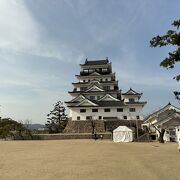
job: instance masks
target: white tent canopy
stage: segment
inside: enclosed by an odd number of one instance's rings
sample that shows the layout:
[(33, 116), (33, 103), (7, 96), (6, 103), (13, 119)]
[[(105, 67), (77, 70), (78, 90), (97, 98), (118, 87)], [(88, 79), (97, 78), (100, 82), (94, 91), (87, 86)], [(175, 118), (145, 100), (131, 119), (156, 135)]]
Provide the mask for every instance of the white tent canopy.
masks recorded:
[(120, 126), (114, 130), (113, 133), (113, 141), (116, 142), (132, 142), (133, 140), (133, 133), (131, 129), (126, 126)]

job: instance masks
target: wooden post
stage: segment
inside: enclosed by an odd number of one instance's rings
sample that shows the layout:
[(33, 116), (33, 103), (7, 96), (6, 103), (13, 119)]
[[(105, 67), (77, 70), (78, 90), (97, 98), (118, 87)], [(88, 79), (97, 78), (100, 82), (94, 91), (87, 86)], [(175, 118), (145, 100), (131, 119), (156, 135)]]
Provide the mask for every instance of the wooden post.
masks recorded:
[(138, 135), (139, 137), (138, 133), (138, 129), (137, 118), (136, 121), (136, 130), (137, 140), (138, 142)]

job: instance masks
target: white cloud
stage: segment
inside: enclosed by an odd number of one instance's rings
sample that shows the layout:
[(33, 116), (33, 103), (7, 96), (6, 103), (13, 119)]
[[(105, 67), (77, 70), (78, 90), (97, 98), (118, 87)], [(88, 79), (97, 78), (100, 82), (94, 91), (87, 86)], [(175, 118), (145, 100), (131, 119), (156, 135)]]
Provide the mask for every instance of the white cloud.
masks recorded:
[(83, 55), (78, 51), (74, 48), (71, 48), (71, 51), (69, 51), (69, 47), (65, 44), (55, 44), (51, 40), (47, 40), (45, 34), (45, 29), (36, 21), (23, 0), (0, 0), (0, 40), (1, 38), (0, 45), (0, 50), (4, 52), (6, 56), (10, 53), (24, 53), (28, 55), (34, 55), (42, 57), (51, 58), (55, 58), (61, 61), (71, 61), (76, 56), (79, 62)]
[(0, 0), (0, 40), (1, 38), (0, 44), (0, 48), (3, 48), (11, 50), (19, 51), (32, 49), (38, 45), (38, 28), (39, 28), (37, 23), (36, 23), (27, 9), (23, 1), (21, 0), (8, 0), (10, 1), (4, 0)]

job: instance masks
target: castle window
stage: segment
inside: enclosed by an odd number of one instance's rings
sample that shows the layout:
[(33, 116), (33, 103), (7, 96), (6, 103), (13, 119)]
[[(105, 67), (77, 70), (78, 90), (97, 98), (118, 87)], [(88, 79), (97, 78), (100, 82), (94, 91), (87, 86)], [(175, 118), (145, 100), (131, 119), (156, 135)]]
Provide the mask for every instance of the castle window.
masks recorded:
[(80, 91), (86, 91), (87, 89), (87, 87), (80, 87)]
[(134, 108), (129, 108), (129, 112), (135, 112), (137, 110)]
[(101, 99), (100, 98), (100, 96), (97, 96), (97, 100)]
[(111, 77), (111, 81), (114, 81), (116, 79), (113, 77)]
[(134, 102), (135, 101), (134, 98), (129, 98), (129, 102)]
[(86, 111), (86, 109), (80, 109), (80, 113), (85, 113)]
[(117, 112), (123, 112), (123, 108), (117, 108)]
[(80, 116), (77, 116), (77, 120), (80, 120)]
[(90, 116), (86, 116), (86, 120), (91, 120), (93, 118)]
[(104, 112), (110, 112), (112, 110), (110, 108), (106, 108), (105, 107)]
[(124, 119), (127, 119), (127, 116), (123, 116)]
[(102, 118), (102, 116), (99, 116), (100, 121)]
[(98, 112), (98, 109), (92, 109), (92, 112)]
[(90, 96), (91, 101), (92, 100), (95, 100), (95, 96)]
[(136, 119), (140, 119), (140, 117), (138, 116), (136, 116)]
[(104, 86), (103, 89), (107, 91), (110, 90), (110, 86)]

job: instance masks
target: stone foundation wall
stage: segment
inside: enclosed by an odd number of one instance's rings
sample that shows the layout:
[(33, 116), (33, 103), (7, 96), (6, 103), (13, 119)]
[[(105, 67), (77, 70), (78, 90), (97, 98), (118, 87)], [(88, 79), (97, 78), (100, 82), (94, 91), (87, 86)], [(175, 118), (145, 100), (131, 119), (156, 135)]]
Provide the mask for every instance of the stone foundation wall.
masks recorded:
[(69, 120), (66, 126), (66, 127), (63, 132), (66, 133), (92, 133), (93, 131), (93, 124), (91, 123), (94, 123), (94, 125), (95, 129), (94, 127), (95, 132), (105, 132), (104, 121), (99, 121), (97, 120), (93, 122), (91, 121), (73, 121)]
[[(100, 120), (95, 120), (94, 122), (93, 120), (95, 132), (100, 133), (107, 132), (111, 132), (119, 126), (125, 126), (136, 129), (136, 124), (137, 124), (139, 129), (141, 129), (142, 120), (141, 122), (141, 120), (135, 121), (137, 120), (110, 120), (106, 121)], [(64, 128), (64, 133), (92, 133), (93, 131), (92, 121), (73, 121), (69, 120), (65, 129)]]

